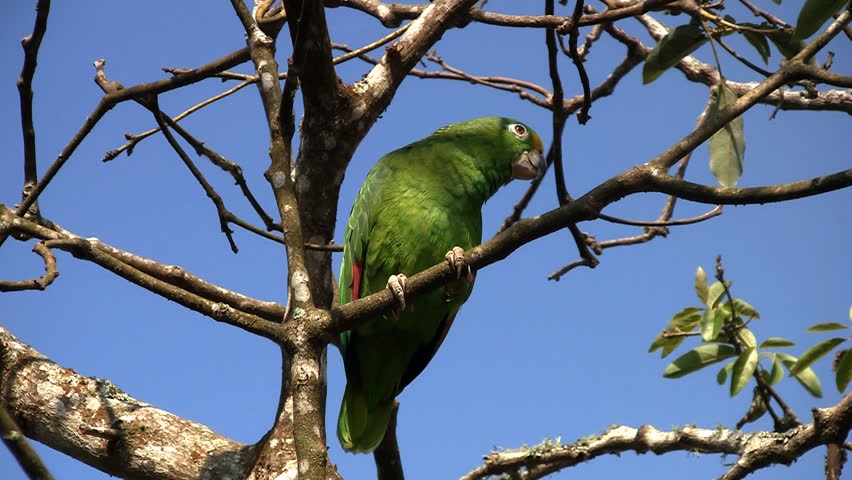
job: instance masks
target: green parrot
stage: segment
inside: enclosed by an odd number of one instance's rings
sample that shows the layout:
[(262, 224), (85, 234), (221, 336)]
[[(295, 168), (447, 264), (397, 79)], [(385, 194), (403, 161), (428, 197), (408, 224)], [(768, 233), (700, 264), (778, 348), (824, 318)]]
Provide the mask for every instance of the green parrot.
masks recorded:
[[(514, 178), (531, 179), (545, 172), (541, 138), (524, 123), (501, 117), (485, 117), (442, 127), (428, 137), (385, 155), (371, 169), (355, 200), (346, 228), (339, 286), (340, 305), (390, 287), (400, 304), (395, 312), (374, 318), (341, 335), (340, 344), (347, 380), (339, 415), (337, 433), (341, 444), (346, 451), (367, 453), (373, 451), (384, 437), (396, 397), (427, 365), (443, 341), (459, 309), (472, 292), (473, 276), (463, 260), (463, 252), (481, 243), (481, 207), (499, 188)], [(405, 274), (412, 275), (432, 266), (445, 258), (457, 272), (457, 279), (406, 304), (404, 296)]]

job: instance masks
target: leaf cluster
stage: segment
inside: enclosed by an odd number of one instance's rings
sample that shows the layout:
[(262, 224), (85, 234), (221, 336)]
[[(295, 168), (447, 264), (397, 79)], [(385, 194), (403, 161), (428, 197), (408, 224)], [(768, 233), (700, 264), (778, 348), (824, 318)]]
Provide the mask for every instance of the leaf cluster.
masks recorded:
[[(737, 395), (754, 379), (760, 379), (765, 386), (773, 387), (785, 379), (785, 371), (813, 396), (822, 397), (821, 381), (811, 367), (812, 364), (852, 338), (835, 337), (822, 341), (811, 347), (798, 357), (780, 350), (796, 346), (793, 341), (773, 335), (759, 343), (749, 326), (752, 321), (760, 319), (758, 310), (745, 300), (731, 296), (731, 281), (719, 281), (709, 284), (704, 269), (698, 266), (694, 281), (696, 295), (702, 306), (688, 306), (676, 313), (652, 342), (648, 353), (661, 350), (661, 357), (665, 358), (680, 346), (689, 337), (700, 337), (701, 344), (678, 357), (665, 368), (663, 376), (667, 378), (679, 378), (716, 364), (728, 361), (717, 373), (716, 380), (719, 385), (728, 384), (731, 397)], [(852, 379), (852, 347), (837, 350), (834, 363), (836, 388), (842, 393), (847, 389)], [(754, 399), (742, 423), (753, 421), (767, 412), (766, 395), (761, 393), (759, 381), (754, 390)], [(852, 330), (852, 326), (832, 322), (813, 325), (806, 331), (817, 332)]]
[[(661, 39), (646, 58), (642, 74), (645, 85), (652, 82), (708, 41), (716, 41), (725, 35), (740, 34), (752, 46), (766, 66), (771, 55), (770, 42), (785, 59), (792, 58), (804, 48), (806, 39), (815, 33), (845, 4), (847, 0), (807, 0), (801, 9), (794, 29), (780, 27), (767, 22), (757, 24), (745, 22), (739, 24), (730, 14), (722, 17), (712, 13), (711, 9), (724, 9), (724, 3), (702, 5), (690, 14), (690, 21), (673, 29)], [(734, 187), (744, 171), (745, 136), (742, 117), (737, 117), (711, 137), (708, 143), (710, 169), (720, 184), (726, 187)], [(736, 102), (738, 96), (727, 86), (724, 76), (719, 84), (711, 88), (712, 98), (708, 107), (706, 119), (711, 121), (716, 118), (723, 109)], [(717, 55), (717, 69), (722, 72), (721, 64)], [(816, 60), (812, 58), (807, 61), (816, 66)], [(677, 10), (668, 10), (669, 13), (679, 14)]]
[(737, 22), (734, 17), (728, 15), (721, 17), (711, 12), (710, 8), (724, 8), (724, 4), (702, 5), (692, 15), (689, 23), (676, 27), (660, 40), (648, 56), (643, 67), (643, 81), (646, 85), (657, 79), (668, 69), (676, 65), (684, 58), (711, 39), (731, 34), (740, 34), (753, 47), (766, 65), (771, 55), (770, 42), (784, 58), (791, 58), (804, 48), (806, 39), (815, 33), (837, 12), (846, 4), (848, 0), (807, 0), (800, 11), (796, 25), (794, 29), (780, 27), (767, 22), (757, 24), (746, 22)]

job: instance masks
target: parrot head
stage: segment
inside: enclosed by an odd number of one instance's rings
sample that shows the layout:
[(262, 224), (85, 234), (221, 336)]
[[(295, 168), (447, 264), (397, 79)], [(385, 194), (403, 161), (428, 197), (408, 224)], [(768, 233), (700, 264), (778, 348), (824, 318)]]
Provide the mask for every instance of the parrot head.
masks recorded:
[(467, 146), (475, 146), (476, 150), (467, 152), (480, 162), (479, 167), (497, 175), (490, 180), (498, 183), (492, 185), (495, 189), (513, 179), (530, 180), (543, 175), (547, 167), (543, 154), (543, 144), (538, 134), (526, 124), (510, 118), (490, 116), (448, 125), (437, 130), (427, 141), (431, 139), (452, 143), (454, 148), (465, 150)]
[(546, 162), (543, 156), (543, 145), (541, 140), (537, 133), (522, 123), (516, 122), (509, 120), (511, 123), (506, 124), (506, 128), (511, 135), (510, 140), (518, 144), (519, 148), (515, 150), (520, 152), (511, 165), (511, 178), (516, 179), (522, 179), (526, 180), (540, 177), (545, 171), (547, 167)]

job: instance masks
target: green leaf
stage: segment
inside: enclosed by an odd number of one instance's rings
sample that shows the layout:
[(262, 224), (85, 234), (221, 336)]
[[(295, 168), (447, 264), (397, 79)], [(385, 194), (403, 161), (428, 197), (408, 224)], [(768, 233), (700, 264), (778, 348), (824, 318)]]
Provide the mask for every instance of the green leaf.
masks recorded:
[(852, 349), (849, 349), (844, 352), (837, 365), (835, 381), (837, 388), (840, 393), (844, 392), (852, 379)]
[[(754, 307), (744, 300), (740, 298), (733, 298), (733, 307), (735, 312), (737, 316), (745, 317), (749, 319), (759, 319), (760, 315)], [(730, 309), (730, 302), (727, 303)]]
[(674, 351), (685, 339), (687, 337), (681, 336), (677, 336), (679, 337), (674, 337), (668, 338), (666, 343), (663, 346), (661, 354), (661, 358), (664, 358)]
[(835, 322), (828, 322), (824, 323), (816, 324), (806, 329), (806, 331), (811, 332), (818, 332), (831, 331), (844, 329), (848, 329), (851, 327)]
[[(752, 45), (764, 61), (764, 63), (768, 65), (768, 60), (770, 56), (770, 48), (765, 34), (749, 31), (741, 31), (748, 43)], [(756, 28), (760, 28), (756, 25), (747, 23), (742, 25)]]
[(701, 322), (701, 331), (702, 339), (706, 342), (712, 341), (717, 338), (724, 322), (724, 314), (718, 309), (709, 309), (709, 308), (704, 311)]
[(706, 274), (701, 266), (699, 266), (696, 271), (695, 280), (695, 288), (697, 296), (700, 301), (705, 304), (707, 303), (708, 291), (708, 286)]
[(756, 387), (753, 392), (753, 398), (748, 411), (744, 416), (737, 424), (737, 429), (741, 429), (745, 424), (753, 422), (759, 419), (766, 413), (768, 409), (764, 399)]
[(662, 347), (661, 358), (664, 358), (674, 350), (685, 340), (685, 336), (669, 337), (664, 336), (667, 333), (678, 332), (682, 330), (669, 326), (657, 335), (649, 348), (648, 353), (651, 353)]
[(700, 312), (702, 309), (698, 307), (686, 307), (673, 316), (669, 321), (670, 325), (678, 328), (682, 331), (690, 331), (700, 323), (701, 316)]
[(806, 0), (806, 1), (799, 14), (793, 38), (797, 40), (806, 39), (812, 35), (845, 4), (847, 0)]
[(707, 41), (707, 37), (700, 26), (691, 23), (677, 27), (660, 40), (648, 56), (643, 67), (643, 83), (648, 84), (657, 79), (669, 68), (675, 65)]
[(796, 375), (819, 359), (825, 355), (846, 339), (841, 338), (832, 338), (819, 343), (813, 346), (804, 352), (797, 362), (790, 367), (790, 372), (792, 375)]
[(746, 386), (753, 375), (758, 362), (758, 352), (754, 346), (743, 351), (739, 356), (734, 364), (733, 370), (731, 376), (730, 394), (732, 397), (738, 394)]
[[(818, 398), (822, 397), (821, 383), (816, 375), (811, 368), (807, 367), (798, 374), (794, 375), (794, 378), (812, 395)], [(787, 354), (777, 352), (776, 355), (788, 369), (798, 361), (797, 357)]]
[(719, 385), (723, 385), (726, 381), (728, 375), (733, 368), (735, 362), (731, 362), (726, 365), (718, 372), (716, 380)]
[(651, 353), (662, 347), (665, 341), (669, 339), (663, 336), (664, 331), (659, 333), (652, 342), (647, 353)]
[(716, 344), (702, 345), (680, 356), (665, 369), (663, 376), (667, 378), (678, 378), (701, 369), (705, 367), (726, 359), (735, 356), (735, 350), (730, 345)]
[(812, 395), (818, 398), (822, 398), (821, 382), (811, 368), (807, 368), (798, 373), (795, 377), (804, 388)]
[(708, 292), (708, 296), (706, 304), (709, 308), (713, 308), (717, 306), (722, 296), (724, 295), (725, 291), (724, 285), (720, 282), (717, 281), (710, 285)]
[[(725, 187), (734, 187), (742, 175), (744, 164), (745, 140), (743, 127), (744, 123), (742, 116), (738, 116), (715, 133), (709, 140), (710, 169), (721, 185)], [(728, 87), (723, 79), (721, 83), (716, 90), (716, 100), (708, 107), (707, 120), (712, 122), (719, 117), (721, 110), (737, 101), (737, 95)]]
[(794, 342), (782, 337), (769, 337), (760, 344), (760, 348), (774, 348), (791, 347), (795, 345)]
[(740, 328), (736, 333), (737, 337), (744, 348), (749, 348), (756, 347), (757, 344), (755, 335), (749, 329), (745, 328)]
[(784, 374), (781, 364), (775, 355), (771, 355), (771, 359), (772, 363), (770, 372), (768, 376), (767, 381), (771, 386), (773, 386), (780, 382), (783, 378)]

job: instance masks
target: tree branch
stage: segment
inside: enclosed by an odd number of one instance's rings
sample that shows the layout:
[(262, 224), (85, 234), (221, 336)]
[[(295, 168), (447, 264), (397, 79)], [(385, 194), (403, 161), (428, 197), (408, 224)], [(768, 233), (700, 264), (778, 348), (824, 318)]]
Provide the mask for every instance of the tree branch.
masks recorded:
[(26, 435), (108, 474), (120, 477), (147, 480), (196, 480), (200, 478), (244, 478), (245, 469), (253, 461), (255, 448), (224, 437), (200, 424), (183, 419), (133, 398), (108, 381), (84, 376), (56, 364), (0, 327), (0, 401), (24, 428)]
[(18, 463), (30, 479), (35, 480), (53, 480), (54, 478), (41, 460), (37, 453), (31, 446), (24, 434), (9, 413), (2, 402), (0, 402), (0, 436), (3, 440)]
[(846, 395), (837, 405), (823, 409), (814, 409), (814, 422), (784, 433), (757, 432), (747, 433), (724, 428), (706, 429), (689, 426), (666, 433), (648, 425), (637, 428), (622, 426), (612, 428), (600, 436), (585, 437), (572, 444), (564, 444), (552, 441), (530, 448), (497, 452), (487, 456), (484, 464), (463, 476), (460, 480), (475, 480), (501, 474), (515, 475), (519, 478), (527, 480), (540, 478), (553, 472), (585, 462), (603, 455), (616, 454), (631, 451), (641, 454), (652, 452), (658, 455), (674, 451), (697, 452), (736, 455), (740, 458), (720, 479), (725, 480), (738, 480), (759, 469), (774, 464), (788, 465), (808, 451), (820, 445), (836, 442), (838, 438), (844, 438), (852, 425), (852, 395)]
[[(26, 200), (35, 187), (38, 180), (35, 131), (33, 120), (33, 96), (32, 83), (37, 63), (38, 52), (43, 38), (46, 32), (50, 6), (50, 0), (39, 0), (36, 5), (36, 16), (32, 34), (21, 40), (25, 56), (21, 72), (17, 82), (20, 101), (21, 124), (24, 150), (24, 180), (22, 192), (22, 200)], [(38, 205), (33, 203), (33, 212), (38, 213)]]
[[(74, 135), (32, 190), (27, 198), (23, 200), (16, 211), (17, 216), (23, 216), (35, 202), (47, 186), (74, 152), (83, 140), (106, 113), (117, 104), (129, 100), (135, 100), (149, 95), (162, 93), (194, 83), (245, 62), (248, 58), (248, 49), (241, 49), (196, 69), (188, 72), (150, 83), (146, 83), (114, 91), (102, 97), (98, 104), (92, 112), (86, 119), (83, 125)], [(0, 247), (5, 242), (6, 236), (0, 233)], [(104, 60), (98, 60), (95, 64), (103, 64)]]
[[(533, 218), (523, 219), (486, 242), (465, 252), (465, 261), (476, 271), (506, 257), (521, 246), (573, 223), (597, 218), (604, 207), (630, 194), (641, 192), (659, 192), (702, 203), (743, 205), (770, 203), (816, 195), (852, 186), (852, 169), (825, 176), (788, 184), (761, 187), (737, 188), (714, 187), (696, 184), (672, 177), (649, 163), (635, 167), (606, 181), (578, 199), (559, 208)], [(389, 290), (384, 290), (332, 309), (338, 330), (344, 331), (373, 316), (389, 311), (395, 300)], [(406, 298), (413, 298), (452, 278), (454, 273), (445, 261), (406, 279)]]
[[(226, 301), (273, 317), (284, 307), (270, 302), (261, 302), (200, 280), (176, 267), (165, 266), (103, 244), (98, 239), (85, 239), (63, 230), (58, 231), (50, 229), (29, 220), (17, 216), (11, 209), (0, 204), (0, 233), (21, 232), (46, 241), (45, 246), (49, 248), (57, 248), (68, 251), (79, 258), (91, 261), (133, 283), (161, 296), (214, 319), (271, 339), (280, 339), (281, 324), (239, 310)], [(174, 284), (189, 286), (190, 291)], [(173, 284), (168, 281), (175, 278), (180, 279)], [(214, 299), (206, 298), (201, 294), (207, 294)]]
[[(409, 4), (387, 3), (376, 0), (326, 0), (325, 5), (329, 7), (347, 7), (362, 11), (380, 20), (384, 26), (394, 28), (399, 26), (403, 20), (416, 18), (429, 6), (421, 4)], [(466, 20), (499, 26), (531, 28), (559, 28), (561, 34), (566, 33), (573, 25), (571, 17), (566, 17), (551, 15), (538, 16), (532, 15), (512, 15), (488, 12), (476, 7), (472, 7), (465, 12)], [(609, 22), (643, 13), (671, 2), (671, 0), (645, 0), (620, 8), (582, 16), (576, 24), (580, 26), (594, 25)]]
[(40, 278), (31, 280), (11, 281), (0, 280), (0, 292), (5, 292), (25, 290), (44, 290), (52, 283), (59, 274), (56, 267), (56, 261), (55, 257), (49, 249), (45, 246), (43, 242), (37, 242), (33, 248), (33, 252), (37, 253), (44, 261), (45, 273)]

